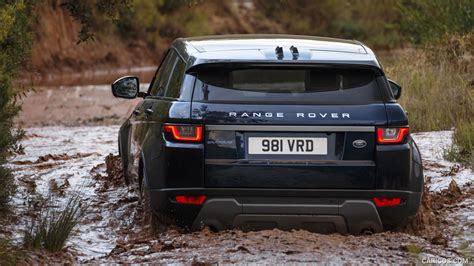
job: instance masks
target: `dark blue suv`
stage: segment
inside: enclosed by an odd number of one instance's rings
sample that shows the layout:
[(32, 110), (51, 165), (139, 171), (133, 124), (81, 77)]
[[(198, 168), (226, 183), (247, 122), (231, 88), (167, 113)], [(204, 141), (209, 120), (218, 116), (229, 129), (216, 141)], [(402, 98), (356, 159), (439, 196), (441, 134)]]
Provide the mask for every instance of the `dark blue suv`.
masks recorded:
[(156, 73), (147, 92), (139, 92), (138, 78), (127, 76), (112, 83), (113, 96), (125, 98), (144, 98), (119, 130), (119, 148), (126, 181), (140, 188), (147, 220), (158, 230), (172, 223), (193, 230), (207, 226), (216, 230), (235, 228), (254, 230), (270, 228), (290, 229), (297, 228), (326, 233), (335, 232), (357, 234), (368, 231), (377, 232), (399, 226), (418, 210), (424, 183), (420, 153), (410, 134), (406, 113), (396, 100), (400, 97), (401, 87), (388, 79), (373, 52), (358, 41), (287, 35), (232, 35), (178, 39), (173, 42)]

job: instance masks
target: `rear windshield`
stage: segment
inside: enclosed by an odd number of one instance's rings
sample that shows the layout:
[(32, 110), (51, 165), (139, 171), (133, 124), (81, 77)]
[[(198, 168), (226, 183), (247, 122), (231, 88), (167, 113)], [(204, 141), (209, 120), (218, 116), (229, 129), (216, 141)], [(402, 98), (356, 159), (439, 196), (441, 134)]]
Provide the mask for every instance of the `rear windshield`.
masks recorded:
[(375, 80), (375, 73), (367, 69), (323, 68), (304, 69), (286, 68), (227, 68), (207, 67), (196, 71), (197, 80), (193, 100), (207, 102), (232, 102), (255, 103), (281, 103), (296, 104), (301, 103), (314, 104), (363, 104), (377, 102), (381, 102), (382, 98)]

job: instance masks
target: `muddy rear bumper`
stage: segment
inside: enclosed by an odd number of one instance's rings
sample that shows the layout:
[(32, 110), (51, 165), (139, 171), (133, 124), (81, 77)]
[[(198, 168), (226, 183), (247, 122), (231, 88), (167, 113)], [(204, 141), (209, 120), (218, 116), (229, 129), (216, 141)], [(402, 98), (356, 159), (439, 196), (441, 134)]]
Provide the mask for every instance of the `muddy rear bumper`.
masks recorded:
[[(408, 217), (415, 214), (420, 204), (421, 192), (382, 190), (331, 190), (273, 189), (218, 189), (196, 188), (180, 188), (178, 189), (162, 189), (150, 190), (152, 206), (156, 211), (170, 216), (175, 219), (178, 225), (194, 230), (207, 226), (217, 230), (236, 228), (247, 230), (256, 230), (272, 228), (279, 228), (284, 230), (301, 229), (324, 233), (338, 232), (343, 233), (358, 234), (367, 229), (375, 232), (379, 232), (390, 226), (395, 226)], [(204, 195), (208, 197), (203, 205), (178, 204), (173, 198), (179, 195)], [(372, 197), (399, 197), (403, 200), (401, 205), (389, 207), (376, 207), (372, 201)]]
[(214, 198), (206, 202), (193, 223), (192, 229), (199, 229), (204, 226), (208, 226), (217, 230), (221, 230), (235, 228), (240, 228), (246, 230), (257, 230), (273, 228), (279, 228), (285, 230), (290, 230), (296, 228), (325, 233), (330, 233), (334, 232), (345, 233), (358, 234), (367, 229), (376, 232), (381, 232), (383, 229), (381, 221), (376, 208), (373, 203), (368, 201), (354, 200), (349, 200), (340, 205), (310, 205), (288, 204), (264, 204), (240, 203), (234, 199), (224, 199)]

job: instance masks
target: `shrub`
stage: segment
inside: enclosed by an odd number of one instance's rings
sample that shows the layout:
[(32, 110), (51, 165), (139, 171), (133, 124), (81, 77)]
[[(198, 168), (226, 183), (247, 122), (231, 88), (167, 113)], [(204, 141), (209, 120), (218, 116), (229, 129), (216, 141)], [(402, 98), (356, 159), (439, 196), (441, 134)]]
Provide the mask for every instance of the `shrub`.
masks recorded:
[(82, 200), (77, 193), (69, 198), (67, 202), (63, 207), (58, 209), (52, 204), (53, 202), (51, 199), (47, 201), (47, 205), (43, 206), (40, 210), (36, 218), (37, 219), (32, 219), (26, 231), (25, 231), (23, 243), (24, 247), (30, 249), (38, 249), (43, 248), (51, 252), (55, 252), (59, 251), (63, 248), (73, 229), (77, 224), (85, 208), (81, 202)]
[(31, 0), (18, 1), (4, 1), (0, 2), (0, 217), (5, 215), (7, 211), (7, 203), (15, 191), (14, 179), (9, 169), (4, 166), (11, 151), (16, 148), (16, 143), (22, 136), (22, 131), (14, 130), (13, 118), (18, 112), (20, 108), (15, 99), (19, 94), (12, 89), (12, 82), (18, 67), (28, 55), (30, 50), (30, 45), (29, 24), (31, 17), (31, 12), (35, 1)]
[(464, 34), (469, 33), (474, 28), (474, 21), (473, 4), (472, 0), (408, 0), (398, 3), (399, 10), (402, 15), (399, 25), (400, 31), (408, 36), (411, 43), (422, 44), (424, 43), (435, 42), (442, 38), (447, 34), (459, 33)]

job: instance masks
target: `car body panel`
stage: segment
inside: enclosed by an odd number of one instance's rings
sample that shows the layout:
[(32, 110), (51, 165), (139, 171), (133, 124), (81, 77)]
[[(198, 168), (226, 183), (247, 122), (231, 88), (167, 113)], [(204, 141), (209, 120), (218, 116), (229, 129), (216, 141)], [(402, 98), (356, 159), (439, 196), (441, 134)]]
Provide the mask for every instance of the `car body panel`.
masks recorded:
[[(147, 94), (119, 130), (119, 149), (126, 175), (131, 183), (137, 179), (145, 178), (151, 195), (152, 205), (155, 211), (173, 217), (179, 225), (192, 227), (204, 206), (175, 203), (174, 197), (178, 195), (206, 195), (209, 202), (231, 202), (229, 206), (238, 206), (239, 212), (229, 223), (246, 223), (249, 214), (264, 220), (260, 214), (250, 212), (242, 206), (253, 202), (262, 211), (270, 202), (280, 202), (273, 216), (285, 215), (286, 204), (297, 204), (301, 215), (315, 215), (304, 211), (304, 205), (311, 204), (317, 210), (321, 204), (331, 206), (328, 210), (338, 210), (347, 201), (361, 201), (361, 212), (370, 211), (373, 197), (401, 197), (402, 205), (389, 207), (376, 207), (376, 213), (383, 225), (395, 224), (415, 213), (419, 205), (423, 188), (423, 175), (420, 152), (409, 135), (402, 144), (382, 145), (376, 143), (376, 128), (381, 127), (408, 127), (408, 118), (406, 113), (393, 97), (383, 70), (371, 50), (359, 42), (303, 36), (259, 35), (238, 35), (234, 36), (204, 37), (177, 39), (169, 49), (187, 63), (179, 96), (175, 98)], [(368, 104), (300, 104), (276, 103), (253, 104), (241, 102), (218, 103), (201, 101), (192, 97), (198, 82), (194, 71), (209, 64), (261, 65), (334, 67), (343, 66), (373, 68), (382, 101)], [(252, 155), (248, 153), (248, 138), (262, 136), (327, 138), (329, 154), (312, 156)], [(166, 123), (203, 125), (205, 138), (200, 143), (179, 143), (168, 139), (162, 129)], [(332, 211), (319, 213), (324, 221), (329, 219), (340, 226), (340, 217), (328, 218)], [(283, 46), (283, 58), (279, 60), (275, 54), (275, 46)], [(299, 55), (295, 59), (288, 48), (293, 45), (298, 47)], [(286, 224), (291, 220), (269, 220), (270, 224)], [(318, 219), (309, 218), (307, 222), (317, 223)]]

